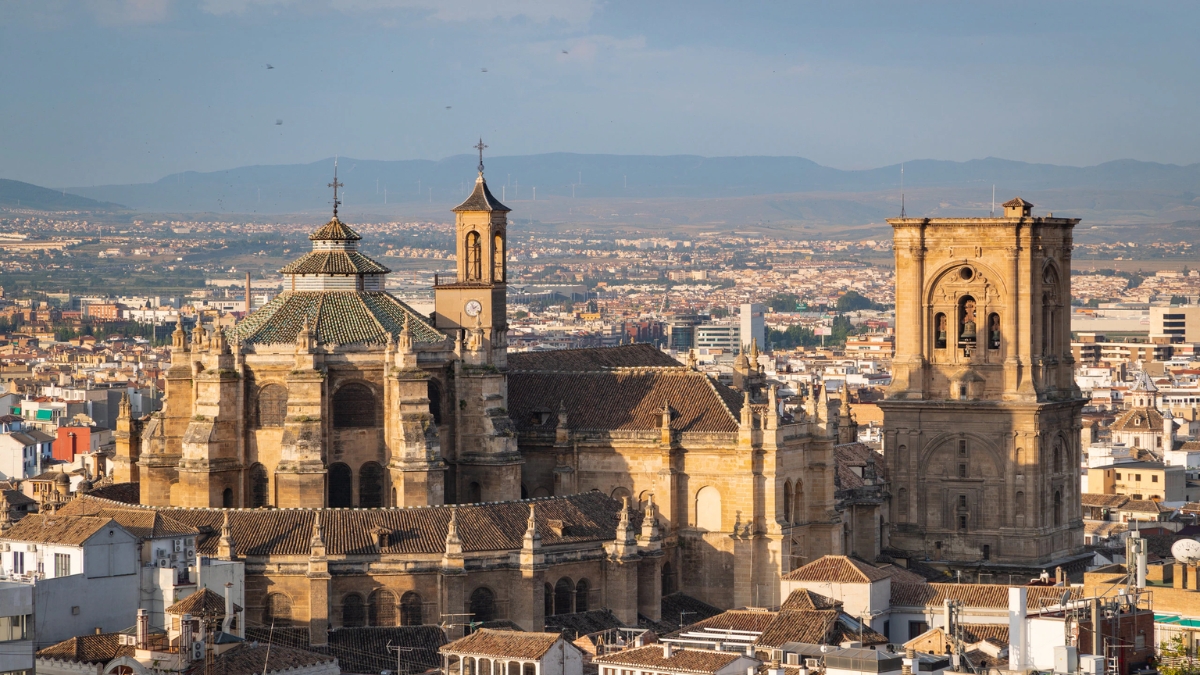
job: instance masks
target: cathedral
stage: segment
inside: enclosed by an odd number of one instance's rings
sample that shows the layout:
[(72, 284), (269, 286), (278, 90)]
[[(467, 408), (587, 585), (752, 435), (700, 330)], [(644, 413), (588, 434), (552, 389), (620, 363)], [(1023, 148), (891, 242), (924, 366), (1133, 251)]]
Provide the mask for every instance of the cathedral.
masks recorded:
[(115, 480), (139, 482), (141, 506), (127, 507), (92, 499), (89, 509), (152, 508), (199, 529), (202, 551), (247, 560), (247, 616), (276, 620), (286, 606), (289, 620), (314, 627), (349, 625), (367, 600), (384, 593), (419, 623), (463, 615), (511, 622), (540, 631), (547, 615), (608, 606), (624, 621), (659, 620), (661, 596), (680, 591), (720, 607), (779, 605), (780, 575), (824, 554), (841, 553), (848, 540), (861, 541), (869, 557), (879, 552), (878, 517), (863, 510), (852, 538), (839, 510), (835, 446), (847, 437), (848, 410), (817, 387), (803, 407), (786, 414), (755, 360), (739, 358), (732, 389), (647, 345), (509, 354), (506, 343), (506, 245), (509, 210), (488, 189), (481, 162), (472, 194), (455, 209), (457, 276), (435, 281), (435, 312), (422, 316), (384, 290), (388, 269), (358, 250), (359, 233), (335, 216), (311, 234), (312, 251), (283, 268), (285, 290), (229, 332), (175, 329), (163, 411), (135, 421), (124, 406), (116, 433)]

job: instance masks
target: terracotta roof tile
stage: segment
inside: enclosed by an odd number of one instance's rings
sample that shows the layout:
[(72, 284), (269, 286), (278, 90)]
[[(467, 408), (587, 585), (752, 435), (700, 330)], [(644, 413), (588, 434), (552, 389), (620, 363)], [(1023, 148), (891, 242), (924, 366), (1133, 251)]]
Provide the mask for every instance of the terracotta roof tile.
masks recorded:
[(868, 583), (887, 579), (890, 575), (878, 568), (861, 561), (844, 556), (827, 555), (792, 571), (782, 577), (786, 581), (818, 581), (844, 583)]
[(71, 638), (37, 651), (36, 656), (40, 659), (52, 659), (82, 663), (105, 663), (122, 656), (133, 657), (135, 649), (132, 645), (119, 645), (120, 633), (106, 633), (104, 634), (87, 634)]
[(741, 401), (737, 395), (704, 374), (682, 368), (665, 369), (622, 369), (605, 372), (509, 372), (509, 413), (519, 430), (553, 430), (558, 423), (557, 414), (560, 402), (566, 407), (569, 427), (573, 429), (654, 431), (661, 428), (663, 406), (668, 403), (672, 410), (672, 429), (687, 432), (737, 432)]
[(835, 446), (834, 451), (838, 486), (843, 489), (854, 489), (864, 487), (866, 483), (860, 473), (869, 463), (868, 458), (873, 459), (877, 478), (881, 480), (885, 479), (885, 463), (882, 455), (863, 443), (854, 442)]
[[(311, 651), (276, 645), (245, 643), (232, 648), (216, 657), (208, 668), (203, 661), (196, 662), (186, 673), (197, 675), (245, 675), (249, 673), (274, 673), (326, 664), (335, 667), (336, 657)], [(335, 668), (332, 672), (342, 672)]]
[(481, 172), (478, 178), (473, 190), (466, 200), (451, 210), (455, 212), (472, 211), (508, 212), (512, 210), (504, 205), (492, 195)]
[(739, 653), (731, 652), (683, 648), (674, 649), (671, 658), (664, 657), (664, 648), (660, 645), (651, 645), (596, 657), (593, 662), (599, 664), (629, 666), (696, 673), (715, 673), (743, 656)]
[(388, 274), (391, 270), (358, 251), (313, 251), (295, 260), (279, 270), (282, 275), (348, 275), (371, 274)]
[(310, 646), (308, 627), (274, 628), (255, 626), (246, 626), (247, 639), (266, 644), (269, 640), (273, 644), (326, 653), (337, 658), (339, 665), (345, 673), (376, 673), (397, 668), (396, 653), (388, 651), (388, 645), (404, 647), (404, 665), (416, 672), (438, 668), (442, 664), (438, 648), (446, 642), (445, 633), (437, 626), (425, 626), (336, 628), (328, 633), (328, 647), (315, 648)]
[(1089, 493), (1081, 493), (1081, 506), (1088, 507), (1117, 508), (1129, 501), (1129, 497), (1125, 495), (1116, 495)]
[(798, 589), (791, 592), (780, 608), (786, 610), (800, 610), (804, 609), (813, 610), (835, 609), (841, 607), (842, 603), (826, 596), (804, 589)]
[(1159, 411), (1149, 408), (1132, 408), (1119, 414), (1109, 428), (1110, 431), (1127, 432), (1141, 432), (1162, 433), (1163, 427), (1163, 417)]
[(93, 496), (131, 504), (136, 504), (140, 503), (140, 483), (134, 482), (129, 482), (125, 483), (116, 483), (97, 488), (88, 493)]
[(469, 654), (483, 656), (538, 660), (563, 636), (559, 632), (547, 633), (530, 633), (505, 630), (484, 629), (477, 630), (471, 634), (442, 646), (439, 651), (445, 653)]
[(100, 499), (88, 500), (76, 499), (59, 509), (56, 515), (95, 516), (103, 518), (111, 518), (138, 539), (148, 539), (186, 537), (196, 536), (200, 532), (194, 527), (186, 525), (167, 515), (152, 510), (132, 510), (123, 505), (113, 508), (106, 508)]
[(309, 239), (313, 241), (323, 240), (342, 241), (359, 241), (362, 237), (357, 232), (347, 225), (343, 223), (335, 216), (327, 223), (309, 235)]
[[(918, 584), (894, 582), (891, 588), (891, 602), (892, 606), (917, 607), (941, 607), (946, 599), (958, 600), (968, 607), (1003, 609), (1008, 607), (1008, 594), (1009, 586), (994, 584), (962, 584), (942, 583)], [(1057, 602), (1066, 589), (1060, 587), (1030, 586), (1027, 591), (1027, 609), (1036, 610)], [(1079, 589), (1069, 589), (1074, 599), (1081, 595)]]
[[(203, 588), (167, 608), (166, 613), (181, 616), (185, 614), (190, 614), (194, 617), (201, 618), (219, 618), (225, 616), (225, 598), (208, 588)], [(236, 614), (244, 609), (235, 603), (233, 607)]]
[(73, 546), (80, 546), (89, 538), (104, 528), (115, 525), (110, 518), (85, 516), (81, 517), (52, 514), (30, 514), (23, 518), (2, 534), (0, 540), (51, 543)]
[[(228, 512), (231, 531), (239, 554), (248, 556), (281, 555), (308, 556), (314, 516), (320, 511), (328, 555), (376, 554), (375, 530), (386, 531), (384, 553), (439, 554), (444, 551), (445, 539), (452, 509), (457, 509), (459, 534), (466, 552), (520, 549), (522, 543), (531, 502), (536, 503), (536, 512), (544, 546), (582, 542), (612, 540), (619, 519), (621, 504), (602, 493), (593, 491), (570, 496), (532, 500), (467, 505), (408, 508), (347, 509), (241, 509), (150, 507), (130, 506), (84, 496), (75, 501), (93, 501), (104, 507), (156, 511), (188, 526), (214, 533), (220, 532), (224, 513)], [(199, 553), (215, 555), (218, 537), (214, 535), (198, 541)], [(562, 520), (563, 527), (560, 535), (549, 527), (548, 520)]]

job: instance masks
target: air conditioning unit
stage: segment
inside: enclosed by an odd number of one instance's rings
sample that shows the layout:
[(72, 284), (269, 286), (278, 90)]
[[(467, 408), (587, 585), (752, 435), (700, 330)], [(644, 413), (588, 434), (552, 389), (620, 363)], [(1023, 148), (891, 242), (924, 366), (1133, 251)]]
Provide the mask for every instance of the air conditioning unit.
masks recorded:
[(167, 558), (169, 554), (166, 550), (162, 549), (156, 549), (156, 557), (161, 559), (162, 558)]
[(205, 642), (197, 641), (192, 643), (191, 657), (193, 661), (203, 660), (205, 657)]
[(193, 547), (188, 547), (186, 553), (186, 557), (189, 559), (194, 559), (196, 556), (196, 549)]
[(38, 549), (36, 544), (28, 544), (26, 548), (28, 552), (36, 552)]
[(814, 658), (805, 658), (805, 667), (811, 670), (818, 670), (820, 667), (820, 659)]
[(183, 539), (177, 539), (173, 541), (173, 543), (175, 552), (179, 552), (183, 550)]
[(6, 543), (2, 543), (4, 544), (0, 544), (0, 551), (7, 552), (11, 550), (10, 544)]
[(169, 568), (171, 565), (170, 560), (166, 559), (159, 559), (158, 562), (158, 568)]
[(799, 665), (799, 654), (793, 653), (787, 653), (785, 661), (786, 665)]

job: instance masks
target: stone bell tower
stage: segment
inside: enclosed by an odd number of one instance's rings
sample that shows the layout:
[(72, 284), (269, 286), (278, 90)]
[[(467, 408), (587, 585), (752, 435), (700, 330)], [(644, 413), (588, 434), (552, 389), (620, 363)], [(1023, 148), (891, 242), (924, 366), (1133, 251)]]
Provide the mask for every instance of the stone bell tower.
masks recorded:
[(896, 352), (892, 386), (880, 407), (884, 412), (885, 454), (892, 482), (892, 545), (938, 563), (981, 563), (999, 568), (1034, 568), (1071, 561), (1083, 546), (1079, 475), (1082, 400), (1074, 383), (1070, 336), (1070, 289), (1072, 230), (1078, 219), (1032, 216), (1032, 205), (1018, 197), (1004, 204), (1003, 218), (892, 218), (896, 267)]
[(459, 401), (454, 423), (454, 447), (442, 451), (452, 462), (446, 490), (459, 503), (521, 499), (521, 456), (517, 447), (515, 428), (507, 413), (507, 381), (504, 372), (507, 366), (506, 257), (507, 215), (511, 210), (493, 197), (484, 178), (482, 152), (486, 147), (481, 141), (476, 147), (480, 152), (479, 171), (474, 189), (464, 202), (453, 209), (456, 221), (457, 279), (452, 283), (435, 285), (435, 327), (455, 340), (454, 399)]

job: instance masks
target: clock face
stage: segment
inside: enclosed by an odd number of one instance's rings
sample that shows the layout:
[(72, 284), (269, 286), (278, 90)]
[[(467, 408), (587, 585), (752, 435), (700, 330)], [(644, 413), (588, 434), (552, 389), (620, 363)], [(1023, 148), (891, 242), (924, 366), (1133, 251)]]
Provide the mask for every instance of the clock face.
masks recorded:
[(477, 300), (469, 300), (464, 307), (466, 314), (472, 317), (478, 316), (482, 310), (482, 304)]

